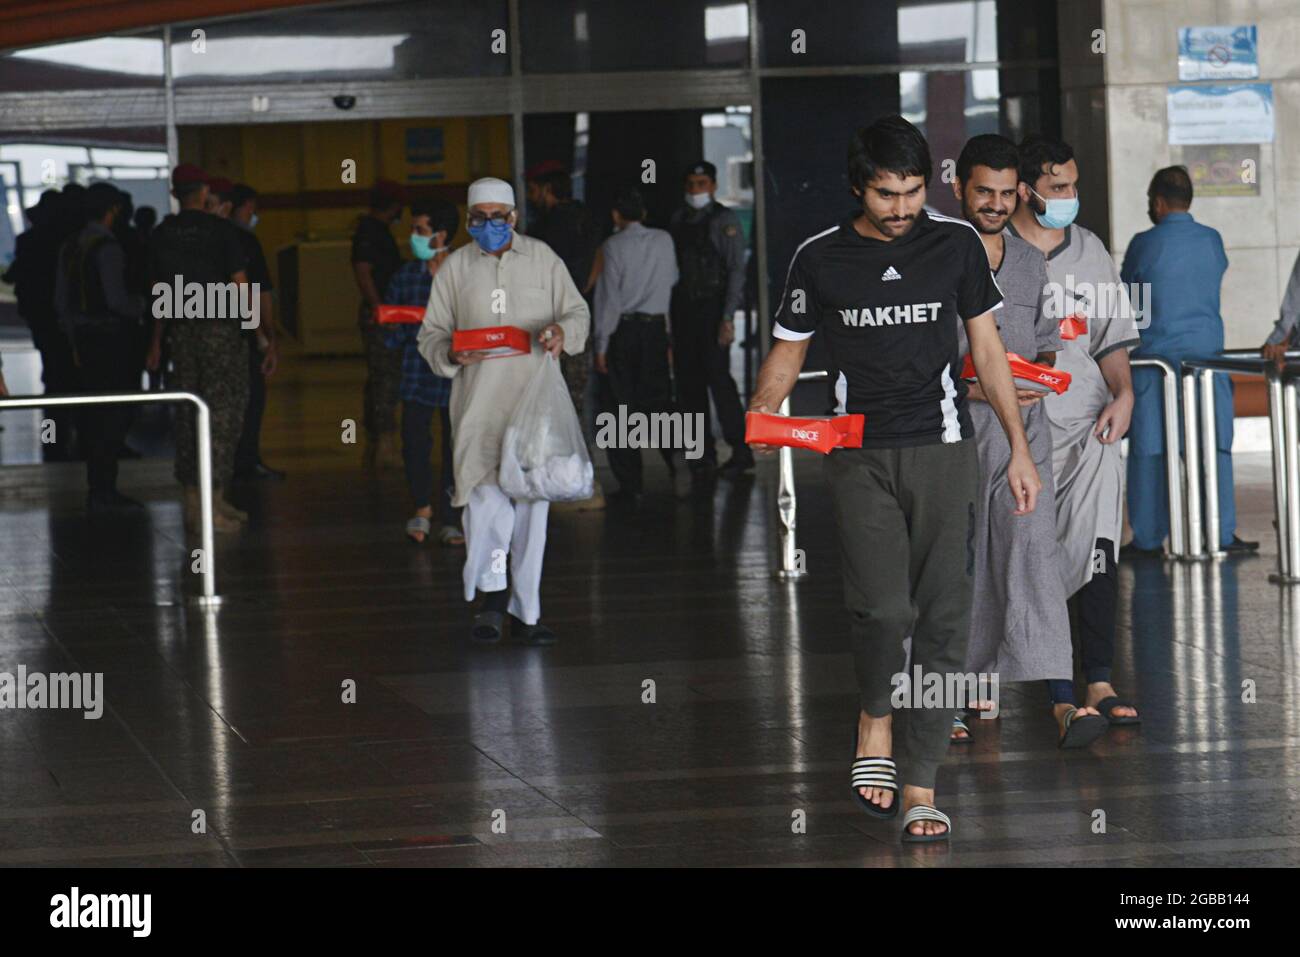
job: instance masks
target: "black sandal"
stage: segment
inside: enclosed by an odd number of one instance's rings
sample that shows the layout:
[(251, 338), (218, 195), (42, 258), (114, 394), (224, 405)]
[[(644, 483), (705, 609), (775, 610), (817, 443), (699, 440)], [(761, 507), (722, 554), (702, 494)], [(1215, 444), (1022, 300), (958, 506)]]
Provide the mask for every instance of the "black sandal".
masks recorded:
[(1074, 749), (1087, 747), (1105, 733), (1108, 727), (1106, 719), (1099, 715), (1086, 715), (1072, 707), (1065, 715), (1065, 731), (1058, 740), (1058, 747), (1064, 749)]
[(475, 615), (473, 620), (472, 637), (475, 642), (481, 644), (493, 644), (501, 641), (504, 618), (503, 613), (492, 611), (481, 611)]
[(512, 624), (512, 634), (517, 636), (518, 641), (525, 644), (537, 646), (546, 646), (553, 645), (559, 640), (554, 632), (540, 623), (529, 626), (516, 619)]
[(1095, 707), (1102, 717), (1112, 726), (1127, 726), (1141, 724), (1140, 715), (1127, 716), (1112, 716), (1111, 711), (1118, 707), (1136, 708), (1132, 703), (1113, 694), (1101, 700)]

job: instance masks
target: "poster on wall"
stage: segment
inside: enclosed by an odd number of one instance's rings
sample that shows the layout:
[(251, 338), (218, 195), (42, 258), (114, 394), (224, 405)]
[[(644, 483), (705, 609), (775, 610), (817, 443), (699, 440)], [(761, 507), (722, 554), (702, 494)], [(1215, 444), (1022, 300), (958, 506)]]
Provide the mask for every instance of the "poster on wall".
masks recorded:
[(1185, 27), (1179, 30), (1178, 47), (1179, 79), (1183, 81), (1196, 80), (1253, 79), (1259, 77), (1258, 41), (1256, 25)]
[(1168, 140), (1169, 145), (1272, 143), (1274, 138), (1274, 114), (1273, 91), (1271, 82), (1217, 86), (1191, 86), (1171, 85), (1167, 88)]
[(1225, 144), (1221, 145), (1193, 145), (1176, 148), (1173, 152), (1174, 161), (1187, 167), (1196, 197), (1240, 197), (1260, 195), (1259, 175), (1260, 149), (1258, 144)]
[(409, 127), (405, 132), (406, 183), (442, 182), (445, 178), (444, 164), (445, 160), (444, 131), (440, 125), (427, 127)]

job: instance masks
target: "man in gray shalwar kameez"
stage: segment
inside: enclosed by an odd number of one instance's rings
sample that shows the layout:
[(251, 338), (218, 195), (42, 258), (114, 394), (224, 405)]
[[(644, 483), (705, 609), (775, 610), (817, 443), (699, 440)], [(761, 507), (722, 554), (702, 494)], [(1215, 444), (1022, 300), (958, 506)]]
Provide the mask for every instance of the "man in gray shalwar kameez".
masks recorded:
[[(1005, 683), (1047, 679), (1070, 679), (1072, 656), (1065, 591), (1056, 570), (1057, 552), (1051, 429), (1044, 411), (1041, 391), (1019, 388), (1020, 410), (1033, 459), (1043, 482), (1039, 508), (1027, 515), (1013, 515), (1015, 503), (1005, 475), (1011, 449), (996, 416), (976, 382), (968, 393), (981, 471), (981, 483), (976, 502), (974, 547), (975, 565), (971, 626), (966, 659), (967, 673), (997, 675), (998, 687)], [(1052, 365), (1061, 346), (1058, 325), (1045, 308), (1047, 273), (1042, 253), (1004, 229), (1017, 204), (1018, 154), (1014, 144), (1003, 136), (988, 134), (971, 138), (958, 160), (954, 192), (961, 203), (963, 217), (979, 231), (1004, 300), (995, 317), (1006, 350), (1036, 363)], [(954, 721), (953, 742), (969, 741), (969, 730), (959, 718)], [(963, 332), (960, 337), (963, 356), (969, 349)]]
[(1054, 319), (1074, 321), (1076, 337), (1065, 339), (1055, 367), (1072, 375), (1069, 391), (1042, 401), (1053, 432), (1053, 471), (1056, 487), (1059, 572), (1077, 618), (1081, 659), (1088, 691), (1080, 722), (1076, 719), (1072, 681), (1048, 680), (1055, 715), (1067, 737), (1066, 746), (1083, 746), (1105, 731), (1107, 725), (1130, 725), (1139, 722), (1136, 707), (1119, 696), (1111, 684), (1118, 604), (1116, 566), (1123, 519), (1124, 473), (1119, 444), (1131, 424), (1134, 396), (1128, 352), (1139, 344), (1136, 318), (1114, 261), (1098, 237), (1073, 222), (1078, 210), (1078, 168), (1069, 145), (1034, 137), (1021, 144), (1020, 204), (1009, 227), (1045, 255)]

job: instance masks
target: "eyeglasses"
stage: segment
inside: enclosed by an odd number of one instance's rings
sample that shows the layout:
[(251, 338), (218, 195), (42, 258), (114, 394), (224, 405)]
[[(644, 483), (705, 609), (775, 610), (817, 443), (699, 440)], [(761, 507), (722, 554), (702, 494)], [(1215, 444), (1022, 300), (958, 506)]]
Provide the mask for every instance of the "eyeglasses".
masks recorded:
[(475, 228), (484, 226), (490, 219), (493, 223), (500, 224), (507, 223), (513, 212), (497, 212), (488, 216), (478, 213), (473, 213), (468, 216), (468, 225)]

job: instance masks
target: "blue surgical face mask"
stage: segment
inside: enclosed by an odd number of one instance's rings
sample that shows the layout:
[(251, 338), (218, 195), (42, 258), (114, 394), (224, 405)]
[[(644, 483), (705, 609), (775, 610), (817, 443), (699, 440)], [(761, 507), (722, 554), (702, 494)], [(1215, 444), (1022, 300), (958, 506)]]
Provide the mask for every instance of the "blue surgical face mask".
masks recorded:
[(1036, 219), (1041, 226), (1050, 229), (1063, 229), (1071, 225), (1077, 215), (1079, 208), (1079, 200), (1077, 196), (1069, 199), (1046, 199), (1030, 186), (1031, 192), (1045, 204), (1045, 212), (1041, 213), (1035, 212)]
[(483, 250), (490, 253), (497, 252), (511, 242), (512, 234), (512, 227), (510, 223), (489, 219), (481, 226), (469, 226), (468, 231)]
[(249, 229), (255, 229), (259, 221), (259, 216), (255, 213), (251, 215), (249, 222)]

